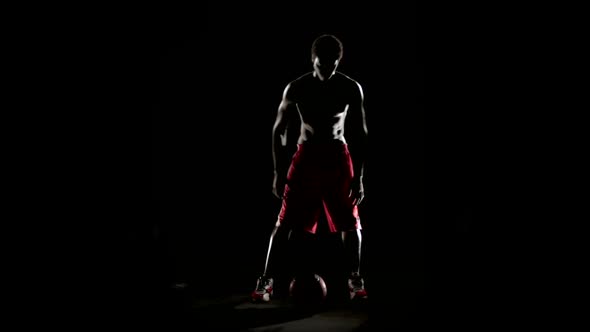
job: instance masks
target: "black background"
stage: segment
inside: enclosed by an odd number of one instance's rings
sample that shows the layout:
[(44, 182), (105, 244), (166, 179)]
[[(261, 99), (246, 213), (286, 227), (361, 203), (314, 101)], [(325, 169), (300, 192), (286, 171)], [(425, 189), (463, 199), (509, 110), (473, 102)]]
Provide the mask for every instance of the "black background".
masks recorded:
[(153, 152), (152, 201), (159, 213), (156, 222), (164, 237), (160, 238), (165, 249), (164, 267), (156, 267), (149, 257), (142, 267), (156, 270), (166, 282), (186, 281), (195, 288), (217, 279), (227, 290), (249, 292), (255, 279), (263, 267), (268, 238), (279, 208), (279, 202), (271, 195), (272, 163), (270, 151), (270, 133), (282, 91), (288, 82), (311, 69), (310, 48), (313, 39), (323, 33), (333, 33), (343, 40), (345, 51), (339, 70), (361, 82), (365, 91), (367, 116), (371, 146), (366, 178), (366, 199), (361, 208), (364, 230), (363, 270), (367, 279), (367, 287), (375, 286), (374, 300), (396, 309), (396, 319), (420, 316), (420, 303), (426, 290), (424, 271), (423, 192), (424, 171), (423, 164), (424, 134), (422, 80), (423, 68), (418, 59), (415, 13), (412, 8), (388, 8), (368, 5), (310, 4), (297, 3), (276, 5), (240, 5), (229, 11), (210, 5), (200, 19), (176, 19), (173, 15), (158, 31), (157, 49), (158, 62), (149, 69), (158, 71), (158, 101), (152, 107)]
[[(391, 154), (386, 160), (397, 168), (405, 168), (406, 174), (400, 184), (412, 178), (416, 185), (410, 187), (408, 202), (419, 203), (421, 155), (421, 115), (416, 100), (420, 73), (414, 59), (412, 46), (401, 41), (411, 29), (390, 34), (382, 30), (387, 24), (352, 23), (364, 16), (362, 6), (356, 14), (339, 8), (321, 10), (316, 6), (314, 10), (303, 8), (278, 8), (275, 14), (266, 7), (247, 15), (214, 10), (208, 17), (208, 26), (191, 34), (181, 32), (194, 26), (180, 25), (164, 34), (160, 62), (160, 99), (154, 113), (154, 199), (160, 203), (161, 219), (165, 224), (175, 224), (195, 233), (192, 252), (217, 271), (229, 261), (234, 261), (231, 268), (237, 271), (256, 261), (250, 258), (254, 252), (264, 253), (268, 234), (275, 222), (279, 202), (271, 195), (272, 167), (269, 137), (283, 89), (288, 82), (311, 69), (310, 44), (317, 35), (329, 32), (339, 35), (345, 46), (346, 55), (339, 69), (361, 82), (366, 90), (367, 122), (386, 120), (390, 125), (375, 128), (375, 132), (382, 129), (394, 134), (375, 135), (375, 141), (379, 143), (371, 153), (390, 148)], [(371, 221), (368, 207), (372, 199), (371, 172), (367, 172), (367, 193), (365, 227), (370, 233)], [(213, 248), (221, 248), (215, 256), (201, 254), (213, 244)], [(403, 76), (412, 71), (414, 76)], [(402, 65), (393, 65), (401, 59)]]
[(215, 4), (201, 2), (189, 9), (144, 7), (93, 13), (92, 18), (82, 15), (62, 27), (50, 44), (58, 65), (47, 66), (53, 76), (67, 79), (67, 89), (58, 88), (62, 109), (72, 110), (73, 134), (64, 137), (68, 162), (59, 186), (68, 193), (54, 205), (73, 224), (63, 228), (66, 240), (58, 254), (65, 276), (60, 282), (61, 297), (73, 293), (71, 304), (83, 313), (97, 313), (101, 317), (135, 317), (136, 321), (149, 321), (173, 307), (166, 295), (171, 284), (185, 282), (194, 289), (203, 286), (203, 299), (212, 294), (212, 279), (227, 293), (250, 291), (263, 266), (267, 243), (280, 204), (272, 195), (271, 129), (284, 85), (311, 68), (310, 45), (320, 33), (334, 33), (344, 42), (344, 56), (339, 69), (364, 85), (370, 149), (366, 178), (366, 197), (360, 211), (365, 231), (363, 266), (375, 308), (371, 316), (388, 324), (399, 322), (421, 325), (443, 320), (456, 324), (477, 321), (480, 300), (472, 291), (483, 276), (477, 275), (482, 244), (470, 228), (476, 155), (483, 143), (475, 128), (488, 129), (483, 116), (472, 114), (473, 107), (489, 107), (478, 102), (474, 66), (480, 50), (467, 43), (473, 36), (435, 13), (422, 11), (413, 6), (339, 3)]
[(310, 68), (309, 43), (319, 33), (336, 33), (346, 44), (341, 70), (360, 81), (365, 89), (371, 150), (367, 178), (367, 197), (362, 211), (366, 232), (364, 267), (371, 293), (371, 324), (391, 326), (398, 322), (421, 325), (460, 327), (499, 326), (521, 318), (519, 323), (544, 325), (555, 317), (554, 308), (568, 303), (550, 296), (578, 291), (562, 291), (561, 285), (579, 285), (553, 279), (556, 274), (570, 278), (563, 263), (556, 269), (552, 263), (566, 259), (578, 241), (565, 241), (579, 217), (563, 217), (579, 201), (562, 185), (580, 183), (563, 157), (580, 155), (566, 148), (577, 141), (572, 113), (560, 113), (578, 92), (561, 73), (578, 73), (577, 67), (567, 71), (573, 52), (565, 52), (576, 21), (552, 8), (507, 5), (438, 3), (426, 5), (296, 1), (268, 4), (199, 2), (187, 8), (149, 4), (139, 6), (39, 5), (7, 11), (10, 21), (4, 41), (6, 110), (4, 114), (6, 179), (5, 268), (6, 286), (15, 293), (11, 308), (25, 311), (19, 322), (97, 324), (127, 317), (134, 323), (149, 323), (177, 307), (166, 294), (169, 284), (181, 280), (194, 286), (211, 276), (219, 277), (228, 292), (247, 290), (262, 264), (270, 224), (274, 221), (278, 203), (271, 195), (270, 127), (284, 83)]
[[(212, 276), (228, 288), (248, 292), (263, 267), (268, 238), (279, 208), (279, 202), (271, 195), (272, 165), (270, 150), (270, 133), (282, 92), (288, 82), (311, 69), (310, 48), (313, 39), (323, 33), (333, 33), (343, 40), (345, 51), (339, 70), (359, 81), (364, 88), (371, 147), (365, 185), (367, 197), (361, 208), (364, 230), (363, 270), (369, 287), (375, 272), (375, 301), (381, 298), (385, 305), (394, 308), (396, 319), (421, 316), (419, 306), (426, 290), (424, 271), (424, 163), (423, 67), (418, 58), (415, 12), (414, 8), (394, 8), (365, 5), (299, 4), (245, 6), (229, 11), (209, 5), (205, 23), (195, 20), (174, 22), (160, 33), (159, 56), (159, 103), (153, 107), (153, 198), (159, 212), (158, 224), (167, 232), (168, 263), (175, 269), (163, 270), (167, 278), (178, 278), (197, 285), (208, 282)], [(463, 202), (447, 207), (451, 216), (464, 217)], [(449, 187), (445, 194), (453, 198), (461, 190)]]

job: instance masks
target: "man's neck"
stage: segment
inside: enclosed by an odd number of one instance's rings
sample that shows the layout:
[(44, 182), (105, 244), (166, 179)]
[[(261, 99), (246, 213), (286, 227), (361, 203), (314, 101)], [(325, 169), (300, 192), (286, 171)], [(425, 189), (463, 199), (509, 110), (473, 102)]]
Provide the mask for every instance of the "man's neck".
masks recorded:
[(322, 79), (319, 74), (315, 71), (314, 70), (313, 75), (314, 77), (318, 79), (318, 80), (322, 82), (326, 82), (331, 79), (334, 75), (334, 73), (332, 73), (329, 77)]

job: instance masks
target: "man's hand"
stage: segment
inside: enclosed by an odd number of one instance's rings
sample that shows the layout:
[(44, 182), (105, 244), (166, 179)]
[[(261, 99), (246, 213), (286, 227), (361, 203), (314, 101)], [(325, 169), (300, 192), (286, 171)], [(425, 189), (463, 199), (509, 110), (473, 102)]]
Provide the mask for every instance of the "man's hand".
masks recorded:
[(350, 196), (353, 200), (353, 205), (358, 205), (363, 201), (364, 197), (364, 187), (361, 178), (354, 177), (351, 183), (350, 192)]
[(275, 171), (274, 175), (273, 184), (273, 193), (277, 198), (282, 199), (284, 191), (285, 183), (284, 177), (277, 175), (279, 174)]

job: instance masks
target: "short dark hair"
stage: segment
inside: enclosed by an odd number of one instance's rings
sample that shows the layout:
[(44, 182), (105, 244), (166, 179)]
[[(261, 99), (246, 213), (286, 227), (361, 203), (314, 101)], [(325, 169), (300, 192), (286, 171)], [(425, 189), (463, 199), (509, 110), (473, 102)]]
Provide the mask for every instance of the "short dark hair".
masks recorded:
[(318, 37), (313, 41), (311, 51), (312, 61), (316, 56), (319, 57), (332, 58), (340, 60), (343, 55), (343, 47), (342, 43), (336, 36), (329, 34), (323, 34)]

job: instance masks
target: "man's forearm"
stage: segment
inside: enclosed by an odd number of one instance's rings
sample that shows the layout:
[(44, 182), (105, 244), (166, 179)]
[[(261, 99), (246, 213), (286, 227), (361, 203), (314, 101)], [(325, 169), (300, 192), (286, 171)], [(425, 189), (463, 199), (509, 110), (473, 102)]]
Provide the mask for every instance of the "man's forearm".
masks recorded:
[(365, 158), (357, 153), (356, 155), (351, 153), (351, 157), (353, 161), (353, 174), (354, 178), (362, 179), (364, 175), (365, 169)]
[(353, 163), (353, 167), (354, 177), (357, 178), (362, 179), (366, 170), (366, 163), (368, 150), (368, 146), (365, 138), (361, 142), (357, 142), (350, 144), (350, 148), (351, 158)]
[(273, 162), (274, 172), (279, 175), (283, 174), (285, 168), (284, 163), (284, 148), (282, 143), (282, 139), (280, 134), (273, 134), (272, 150)]
[(360, 162), (356, 165), (353, 165), (354, 175), (355, 179), (356, 178), (362, 179), (364, 175), (364, 162)]

